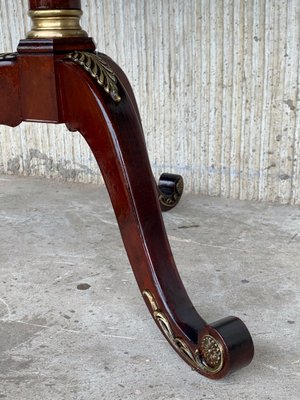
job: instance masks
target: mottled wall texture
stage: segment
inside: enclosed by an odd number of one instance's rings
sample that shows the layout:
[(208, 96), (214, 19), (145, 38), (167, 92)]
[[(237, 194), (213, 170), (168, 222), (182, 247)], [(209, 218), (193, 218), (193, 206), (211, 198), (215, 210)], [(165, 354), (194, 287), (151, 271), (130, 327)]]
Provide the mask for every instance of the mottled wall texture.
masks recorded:
[[(300, 139), (299, 84), (300, 0), (83, 0), (83, 27), (95, 38), (99, 50), (106, 53), (116, 60), (126, 72), (133, 86), (140, 108), (151, 162), (156, 177), (164, 170), (184, 175), (187, 190), (197, 193), (243, 199), (270, 201), (300, 205)], [(84, 141), (77, 133), (71, 134), (65, 127), (27, 123), (15, 129), (0, 127), (0, 172), (50, 177), (74, 181), (98, 183), (102, 180), (93, 157)], [(29, 29), (29, 21), (26, 15), (27, 0), (0, 0), (0, 48), (3, 52), (15, 49), (19, 40)]]

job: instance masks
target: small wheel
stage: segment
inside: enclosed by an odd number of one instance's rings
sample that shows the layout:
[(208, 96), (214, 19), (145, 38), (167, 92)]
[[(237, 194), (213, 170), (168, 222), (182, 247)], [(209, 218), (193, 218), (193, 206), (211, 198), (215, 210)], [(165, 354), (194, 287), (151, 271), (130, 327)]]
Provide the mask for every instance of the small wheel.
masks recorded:
[(184, 186), (183, 178), (179, 175), (167, 173), (163, 173), (160, 177), (158, 185), (159, 199), (162, 211), (168, 211), (175, 207), (179, 202), (183, 192)]

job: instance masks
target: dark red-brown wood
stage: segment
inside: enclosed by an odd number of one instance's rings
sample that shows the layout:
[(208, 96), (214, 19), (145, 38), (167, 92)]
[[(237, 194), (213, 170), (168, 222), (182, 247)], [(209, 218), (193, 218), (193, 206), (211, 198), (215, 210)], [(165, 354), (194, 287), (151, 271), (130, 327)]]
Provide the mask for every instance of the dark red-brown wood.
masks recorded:
[[(150, 290), (159, 303), (159, 310), (163, 311), (171, 322), (173, 331), (176, 336), (184, 339), (195, 352), (200, 338), (204, 332), (211, 333), (222, 341), (227, 352), (227, 363), (217, 375), (204, 374), (211, 378), (221, 378), (229, 372), (249, 363), (253, 355), (252, 341), (247, 329), (239, 319), (232, 317), (217, 322), (209, 326), (198, 314), (188, 296), (177, 270), (170, 247), (159, 208), (157, 193), (153, 179), (140, 122), (130, 88), (127, 81), (121, 82), (122, 92), (122, 101), (119, 105), (109, 100), (108, 95), (95, 84), (94, 80), (81, 69), (71, 62), (58, 64), (61, 85), (64, 120), (75, 130), (80, 131), (88, 143), (94, 154), (104, 177), (116, 215), (126, 250), (141, 291)], [(120, 78), (122, 73), (117, 65), (106, 57), (104, 57)], [(80, 93), (80, 101), (75, 104), (73, 100)], [(86, 105), (82, 110), (81, 101)]]
[[(79, 131), (88, 143), (96, 159), (105, 181), (117, 219), (126, 251), (139, 286), (148, 307), (158, 326), (180, 356), (192, 367), (202, 374), (213, 379), (221, 378), (230, 372), (249, 364), (253, 357), (253, 345), (251, 337), (244, 323), (236, 317), (228, 317), (216, 322), (209, 324), (198, 314), (187, 293), (178, 272), (169, 243), (162, 218), (157, 186), (153, 177), (147, 153), (139, 111), (130, 85), (124, 73), (111, 59), (104, 55), (99, 56), (116, 75), (121, 101), (116, 103), (83, 67), (66, 57), (67, 53), (75, 49), (93, 52), (95, 48), (91, 38), (71, 39), (29, 39), (21, 41), (18, 48), (18, 53), (11, 57), (0, 57), (0, 124), (15, 126), (24, 121), (34, 121), (60, 123), (65, 123), (70, 131)], [(203, 339), (208, 335), (217, 340), (223, 347), (224, 364), (220, 370), (214, 373), (199, 367), (195, 360)], [(80, 6), (80, 1), (37, 1), (30, 1), (31, 8), (51, 7), (55, 4), (57, 8)], [(208, 296), (214, 297), (209, 288), (198, 286), (204, 302)], [(177, 183), (178, 176), (173, 179), (165, 175), (165, 189)]]
[(29, 0), (29, 9), (33, 10), (46, 9), (81, 9), (81, 0)]
[(16, 61), (16, 59), (11, 59), (9, 60), (0, 62), (0, 124), (6, 125), (14, 127), (20, 124), (22, 120), (20, 98), (20, 87), (19, 70), (19, 66)]

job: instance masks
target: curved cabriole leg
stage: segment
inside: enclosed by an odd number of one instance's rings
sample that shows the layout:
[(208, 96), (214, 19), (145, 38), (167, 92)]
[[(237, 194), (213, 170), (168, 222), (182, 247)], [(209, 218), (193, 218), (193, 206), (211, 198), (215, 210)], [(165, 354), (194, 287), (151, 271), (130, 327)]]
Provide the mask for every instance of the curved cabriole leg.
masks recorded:
[[(184, 182), (182, 176), (175, 174), (167, 173), (163, 173), (160, 177), (157, 185), (157, 189), (158, 197), (160, 205), (162, 211), (165, 212), (169, 211), (179, 204), (179, 202), (183, 193), (184, 186)], [(140, 131), (143, 131), (141, 118), (137, 103), (131, 86), (126, 76), (119, 66), (111, 59), (103, 53), (98, 53), (101, 58), (110, 64), (115, 72), (126, 87), (128, 99), (131, 103), (132, 107), (132, 112), (135, 112), (136, 117), (140, 124)], [(78, 52), (72, 55), (80, 54)], [(146, 141), (144, 144), (146, 145)]]
[[(188, 296), (181, 280), (174, 261), (163, 222), (155, 184), (149, 162), (140, 120), (135, 109), (133, 95), (126, 81), (107, 57), (84, 54), (79, 62), (72, 57), (57, 62), (57, 68), (61, 90), (61, 97), (64, 120), (72, 130), (79, 130), (88, 143), (95, 156), (103, 175), (116, 215), (125, 247), (137, 281), (147, 305), (155, 321), (169, 342), (178, 353), (191, 367), (207, 377), (216, 379), (224, 377), (227, 373), (248, 364), (253, 356), (253, 344), (249, 333), (243, 322), (237, 318), (230, 317), (208, 325), (196, 311)], [(114, 68), (116, 76), (111, 72)]]

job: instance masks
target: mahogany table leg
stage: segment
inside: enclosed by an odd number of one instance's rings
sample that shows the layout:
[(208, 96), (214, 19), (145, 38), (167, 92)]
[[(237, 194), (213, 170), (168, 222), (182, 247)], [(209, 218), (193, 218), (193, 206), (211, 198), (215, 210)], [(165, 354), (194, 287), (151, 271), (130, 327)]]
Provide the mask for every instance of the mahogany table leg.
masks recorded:
[[(180, 278), (167, 237), (161, 213), (174, 207), (179, 201), (183, 188), (183, 180), (179, 175), (163, 174), (157, 186), (153, 177), (148, 157), (138, 108), (130, 85), (124, 73), (109, 57), (95, 52), (94, 43), (80, 27), (80, 0), (29, 0), (34, 29), (28, 33), (28, 39), (20, 42), (17, 53), (10, 55), (0, 55), (0, 124), (15, 126), (24, 121), (65, 123), (70, 131), (79, 131), (86, 140), (97, 160), (109, 192), (126, 250), (141, 292), (154, 320), (176, 352), (194, 369), (205, 376), (214, 379), (222, 378), (227, 374), (248, 364), (252, 359), (254, 350), (251, 337), (244, 323), (236, 317), (228, 317), (208, 325), (195, 309)], [(210, 293), (209, 288), (201, 288), (204, 298)]]
[[(106, 65), (114, 81), (110, 94), (103, 90), (92, 75), (87, 73), (89, 63), (97, 62), (93, 56), (91, 62), (88, 58), (89, 54), (78, 54), (58, 63), (58, 68), (64, 121), (73, 129), (81, 132), (94, 154), (101, 170), (113, 205), (127, 253), (141, 291), (151, 313), (160, 329), (177, 352), (191, 367), (209, 378), (221, 378), (229, 372), (248, 364), (253, 356), (253, 344), (249, 333), (242, 321), (234, 317), (229, 317), (209, 325), (199, 316), (189, 298), (178, 273), (172, 254), (163, 223), (155, 183), (153, 179), (140, 122), (136, 111), (132, 94), (109, 58), (102, 55), (98, 55), (99, 65)], [(82, 63), (76, 63), (76, 58), (81, 57)]]
[(8, 125), (9, 126), (14, 127), (18, 125), (22, 122), (20, 101), (19, 100), (19, 71), (18, 66), (16, 62), (17, 57), (15, 53), (3, 54), (5, 53), (0, 53), (0, 124)]
[[(183, 193), (184, 185), (183, 179), (180, 175), (168, 173), (163, 173), (160, 177), (158, 182), (157, 189), (161, 210), (164, 212), (169, 211), (175, 207), (179, 202)], [(110, 59), (109, 60), (116, 74), (118, 74), (119, 78), (123, 83), (126, 86), (128, 99), (131, 101), (134, 110), (136, 114), (138, 120), (140, 124), (140, 130), (143, 131), (141, 118), (136, 100), (131, 86), (129, 81), (127, 77), (120, 67)], [(99, 55), (105, 59), (109, 58), (104, 54), (99, 53)]]

